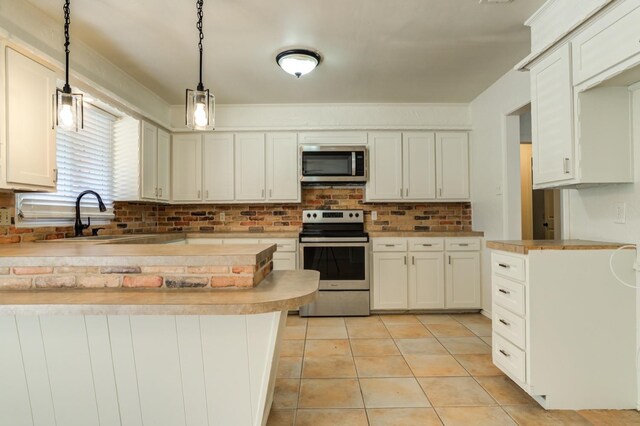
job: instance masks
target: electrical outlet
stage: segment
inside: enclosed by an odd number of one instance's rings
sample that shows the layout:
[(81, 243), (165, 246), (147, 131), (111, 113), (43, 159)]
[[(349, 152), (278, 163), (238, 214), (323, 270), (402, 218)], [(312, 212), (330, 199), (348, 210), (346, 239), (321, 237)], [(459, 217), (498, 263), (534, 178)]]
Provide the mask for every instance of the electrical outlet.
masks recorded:
[(225, 212), (220, 212), (219, 216), (219, 220), (223, 222), (225, 221)]
[(8, 208), (0, 208), (0, 226), (10, 226), (11, 224), (11, 217), (10, 212)]
[(376, 221), (377, 219), (377, 211), (372, 211), (371, 214), (372, 221)]
[(625, 224), (626, 222), (626, 203), (616, 203), (614, 204), (615, 210), (615, 221), (613, 221), (617, 224)]

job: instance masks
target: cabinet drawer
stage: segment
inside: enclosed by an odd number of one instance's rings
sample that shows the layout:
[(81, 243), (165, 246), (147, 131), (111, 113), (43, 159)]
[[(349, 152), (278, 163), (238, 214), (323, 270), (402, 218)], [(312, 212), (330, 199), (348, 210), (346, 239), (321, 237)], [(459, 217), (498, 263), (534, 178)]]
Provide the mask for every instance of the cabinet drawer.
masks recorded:
[(410, 238), (408, 241), (409, 251), (415, 252), (434, 251), (444, 251), (444, 239), (436, 238)]
[(451, 239), (447, 239), (445, 243), (447, 251), (479, 251), (481, 248), (480, 239), (474, 238), (470, 239), (460, 238), (455, 238)]
[(525, 350), (525, 320), (503, 308), (494, 304), (493, 307), (493, 331), (499, 334), (520, 348)]
[(503, 371), (521, 382), (526, 383), (525, 365), (526, 357), (525, 352), (521, 350), (496, 333), (494, 332), (492, 336), (492, 344), (493, 348), (492, 352), (494, 364)]
[(295, 252), (297, 249), (297, 239), (260, 239), (260, 244), (277, 244), (277, 251), (282, 252)]
[(492, 272), (495, 274), (510, 278), (524, 282), (526, 277), (525, 270), (525, 259), (501, 253), (494, 252), (492, 256)]
[(501, 307), (521, 316), (525, 316), (525, 289), (522, 284), (506, 279), (496, 275), (492, 275), (492, 286), (493, 302)]
[(398, 238), (377, 238), (372, 240), (372, 248), (374, 252), (405, 252), (407, 249), (407, 243), (406, 239)]
[(234, 245), (235, 243), (236, 245), (243, 244), (260, 244), (260, 240), (259, 239), (249, 238), (227, 238), (229, 239), (224, 239), (224, 244)]
[(618, 64), (635, 55), (640, 53), (640, 24), (640, 6), (637, 2), (629, 1), (620, 5), (598, 20), (593, 25), (577, 36), (572, 42), (574, 84), (578, 84)]

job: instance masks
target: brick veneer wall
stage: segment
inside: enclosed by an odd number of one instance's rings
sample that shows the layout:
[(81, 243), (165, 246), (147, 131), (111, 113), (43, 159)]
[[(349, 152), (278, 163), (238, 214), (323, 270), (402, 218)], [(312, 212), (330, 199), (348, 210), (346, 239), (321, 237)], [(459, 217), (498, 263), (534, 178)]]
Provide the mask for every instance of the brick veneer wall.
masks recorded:
[[(225, 232), (234, 231), (257, 232), (298, 231), (301, 225), (302, 209), (365, 209), (365, 227), (369, 231), (472, 231), (471, 203), (363, 203), (364, 193), (363, 188), (303, 188), (301, 204), (212, 205), (167, 205), (143, 202), (117, 202), (114, 207), (116, 219), (100, 234), (134, 234), (168, 232)], [(40, 239), (53, 239), (73, 236), (73, 227), (53, 227), (17, 228), (13, 226), (0, 227), (0, 244), (24, 242)], [(8, 193), (0, 194), (0, 207), (9, 207), (13, 216), (15, 195)], [(372, 221), (370, 212), (375, 210), (378, 214), (377, 221)], [(225, 221), (220, 220), (220, 212), (225, 212)]]

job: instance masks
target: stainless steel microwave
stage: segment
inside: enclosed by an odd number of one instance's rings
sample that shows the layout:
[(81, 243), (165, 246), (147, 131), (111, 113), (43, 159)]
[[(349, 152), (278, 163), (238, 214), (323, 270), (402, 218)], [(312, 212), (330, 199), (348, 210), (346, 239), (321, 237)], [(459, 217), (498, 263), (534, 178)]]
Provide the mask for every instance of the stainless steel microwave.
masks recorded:
[(300, 159), (301, 181), (309, 183), (363, 183), (367, 181), (368, 173), (368, 155), (366, 146), (315, 145), (304, 145), (300, 147)]

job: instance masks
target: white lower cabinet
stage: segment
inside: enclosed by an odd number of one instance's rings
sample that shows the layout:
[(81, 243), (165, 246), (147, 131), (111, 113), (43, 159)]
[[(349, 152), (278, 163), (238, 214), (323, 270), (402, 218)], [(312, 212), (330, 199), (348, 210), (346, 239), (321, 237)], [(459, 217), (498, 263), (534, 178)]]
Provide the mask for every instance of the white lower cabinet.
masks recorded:
[[(619, 284), (611, 274), (609, 261), (614, 249), (586, 250), (573, 250), (565, 248), (556, 250), (531, 250), (525, 255), (502, 251), (492, 252), (492, 349), (493, 363), (546, 409), (635, 409), (637, 404), (636, 361), (636, 321), (635, 290)], [(635, 251), (625, 250), (615, 254), (613, 265), (617, 273), (627, 282), (634, 282)]]
[[(440, 238), (374, 238), (372, 242), (372, 299), (371, 308), (376, 310), (437, 309), (480, 309), (480, 239), (474, 238), (459, 239), (455, 238), (444, 240)], [(456, 247), (462, 245), (461, 251), (445, 251), (445, 247)], [(451, 258), (451, 264), (447, 263)]]

